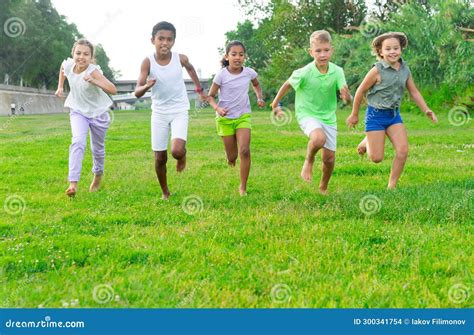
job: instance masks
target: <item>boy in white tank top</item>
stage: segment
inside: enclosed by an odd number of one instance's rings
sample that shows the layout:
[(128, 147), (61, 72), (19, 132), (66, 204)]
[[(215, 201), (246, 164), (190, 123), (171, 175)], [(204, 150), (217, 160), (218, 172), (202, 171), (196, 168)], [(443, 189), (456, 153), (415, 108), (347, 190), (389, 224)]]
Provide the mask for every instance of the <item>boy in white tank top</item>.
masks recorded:
[(175, 43), (176, 29), (172, 24), (164, 21), (153, 26), (151, 42), (155, 47), (155, 52), (147, 57), (142, 61), (141, 68), (135, 91), (135, 96), (140, 99), (151, 87), (152, 91), (152, 105), (151, 128), (152, 146), (155, 156), (155, 169), (162, 191), (162, 198), (167, 200), (170, 195), (167, 183), (166, 171), (168, 138), (171, 129), (171, 149), (172, 155), (177, 161), (176, 169), (178, 173), (184, 170), (186, 163), (186, 147), (189, 103), (182, 73), (182, 66), (186, 69), (196, 87), (196, 91), (203, 100), (208, 100), (202, 89), (195, 70), (187, 56), (170, 51)]

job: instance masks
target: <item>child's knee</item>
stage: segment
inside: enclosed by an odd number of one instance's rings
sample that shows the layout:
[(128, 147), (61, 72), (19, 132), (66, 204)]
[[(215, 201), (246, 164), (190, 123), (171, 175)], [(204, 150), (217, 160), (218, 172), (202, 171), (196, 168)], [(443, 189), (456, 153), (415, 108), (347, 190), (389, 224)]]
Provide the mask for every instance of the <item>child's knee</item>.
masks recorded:
[(171, 151), (173, 157), (178, 160), (183, 158), (185, 156), (186, 152), (187, 151), (183, 148), (181, 149), (172, 149), (172, 153)]
[(401, 146), (396, 149), (396, 156), (398, 159), (402, 159), (406, 160), (408, 156), (408, 146)]
[(335, 155), (328, 155), (330, 156), (325, 156), (323, 159), (323, 163), (327, 165), (330, 165), (335, 163)]
[(375, 163), (380, 163), (382, 162), (384, 158), (383, 154), (374, 154), (372, 153), (368, 155), (370, 160)]
[(309, 142), (312, 147), (318, 148), (322, 148), (326, 142), (326, 138), (323, 133), (318, 136), (311, 136)]
[(246, 158), (250, 157), (250, 148), (248, 147), (240, 147), (239, 152), (240, 157)]
[(73, 136), (72, 138), (71, 145), (72, 147), (77, 148), (83, 150), (85, 150), (86, 145), (87, 141), (87, 137), (85, 136)]
[(155, 164), (158, 166), (166, 165), (168, 159), (167, 156), (166, 152), (164, 153), (159, 152), (155, 152)]
[(235, 164), (236, 161), (238, 157), (238, 154), (237, 153), (233, 153), (231, 154), (226, 154), (228, 162), (231, 164)]

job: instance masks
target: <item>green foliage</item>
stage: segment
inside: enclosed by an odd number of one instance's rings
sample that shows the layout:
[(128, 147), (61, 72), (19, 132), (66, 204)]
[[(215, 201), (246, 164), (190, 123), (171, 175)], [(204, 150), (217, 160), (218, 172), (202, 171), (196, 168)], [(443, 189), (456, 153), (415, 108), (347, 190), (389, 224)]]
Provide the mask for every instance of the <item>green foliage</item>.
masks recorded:
[[(70, 57), (72, 46), (76, 40), (82, 36), (75, 25), (67, 23), (66, 18), (58, 13), (49, 0), (6, 0), (0, 2), (0, 24), (3, 29), (0, 34), (0, 79), (3, 84), (4, 77), (8, 74), (10, 84), (19, 84), (22, 79), (25, 86), (55, 88), (57, 85), (57, 81), (60, 64), (65, 58)], [(113, 80), (115, 72), (108, 66), (109, 60), (100, 44), (97, 48), (97, 60), (107, 77)]]
[[(422, 91), (427, 93), (428, 103), (434, 103), (433, 108), (452, 103), (459, 96), (469, 95), (469, 88), (474, 81), (474, 46), (472, 40), (468, 41), (459, 28), (474, 28), (474, 13), (472, 4), (468, 0), (394, 1), (377, 1), (368, 9), (363, 1), (297, 1), (291, 2), (274, 0), (263, 6), (250, 2), (244, 3), (247, 9), (247, 13), (255, 18), (262, 17), (256, 26), (252, 26), (252, 41), (248, 48), (249, 58), (253, 58), (253, 53), (258, 54), (264, 66), (255, 66), (262, 80), (265, 95), (270, 98), (274, 96), (281, 85), (295, 69), (304, 65), (312, 60), (306, 53), (309, 43), (309, 36), (314, 30), (325, 29), (332, 33), (334, 49), (333, 62), (343, 67), (345, 72), (347, 81), (353, 93), (377, 59), (371, 53), (371, 42), (374, 37), (387, 31), (402, 31), (408, 36), (409, 44), (403, 55), (408, 62), (415, 81)], [(240, 38), (242, 31), (238, 30), (231, 33), (233, 38)], [(287, 99), (287, 103), (293, 100), (290, 94)], [(364, 19), (368, 10), (370, 16)], [(451, 88), (448, 93), (446, 86)]]

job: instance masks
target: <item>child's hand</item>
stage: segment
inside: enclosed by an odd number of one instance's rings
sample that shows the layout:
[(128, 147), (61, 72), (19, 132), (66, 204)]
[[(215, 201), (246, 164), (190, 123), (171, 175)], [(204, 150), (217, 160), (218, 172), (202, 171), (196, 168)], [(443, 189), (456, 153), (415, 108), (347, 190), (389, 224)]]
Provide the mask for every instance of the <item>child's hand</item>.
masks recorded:
[(227, 115), (228, 111), (228, 109), (226, 108), (218, 107), (217, 106), (216, 111), (220, 116), (224, 116)]
[(260, 108), (263, 108), (265, 105), (265, 101), (263, 99), (259, 99), (258, 98), (257, 103)]
[(426, 113), (427, 117), (430, 118), (433, 123), (437, 123), (438, 121), (438, 120), (434, 112), (428, 109), (425, 113)]
[(94, 80), (95, 82), (94, 78), (92, 78), (89, 74), (85, 74), (83, 79), (87, 82), (91, 84), (94, 84)]
[(285, 115), (280, 106), (276, 106), (278, 107), (272, 108), (273, 112), (277, 119), (282, 118), (280, 117), (285, 117)]
[(199, 96), (201, 101), (206, 102), (208, 102), (209, 98), (204, 92), (198, 92)]
[(351, 128), (356, 126), (358, 122), (358, 115), (351, 114), (347, 119), (346, 122), (347, 125)]
[(342, 100), (347, 104), (351, 102), (352, 101), (352, 97), (349, 90), (348, 86), (344, 86), (344, 87), (340, 89), (340, 95)]
[(55, 93), (56, 96), (59, 97), (63, 97), (64, 90), (62, 89), (64, 88), (58, 88)]
[(147, 78), (146, 86), (149, 88), (153, 87), (155, 85), (156, 81), (156, 79), (149, 78), (148, 80)]

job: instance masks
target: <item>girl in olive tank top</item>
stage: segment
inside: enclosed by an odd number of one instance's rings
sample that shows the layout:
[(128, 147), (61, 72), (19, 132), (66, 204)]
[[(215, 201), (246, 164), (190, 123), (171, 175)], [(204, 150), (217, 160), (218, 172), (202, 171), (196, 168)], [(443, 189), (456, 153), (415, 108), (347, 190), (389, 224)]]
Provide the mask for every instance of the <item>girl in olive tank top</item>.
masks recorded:
[(355, 126), (358, 122), (359, 107), (363, 96), (367, 93), (368, 106), (365, 119), (366, 123), (365, 131), (366, 136), (358, 147), (358, 152), (362, 155), (367, 152), (369, 159), (376, 163), (382, 162), (384, 156), (385, 135), (391, 141), (396, 153), (394, 159), (388, 185), (389, 190), (395, 188), (403, 170), (408, 154), (408, 143), (406, 130), (400, 115), (400, 106), (405, 86), (414, 101), (433, 123), (437, 122), (436, 114), (430, 110), (416, 86), (407, 64), (401, 57), (402, 52), (408, 42), (405, 34), (397, 32), (389, 32), (375, 38), (372, 43), (372, 48), (379, 61), (372, 67), (358, 88), (354, 98), (352, 113), (345, 122), (351, 127)]

